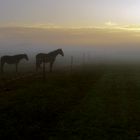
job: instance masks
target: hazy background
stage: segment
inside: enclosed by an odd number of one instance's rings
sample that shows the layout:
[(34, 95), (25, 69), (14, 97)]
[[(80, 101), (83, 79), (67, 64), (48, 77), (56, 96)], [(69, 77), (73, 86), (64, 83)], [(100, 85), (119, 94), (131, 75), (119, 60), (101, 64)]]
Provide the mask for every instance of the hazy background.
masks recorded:
[(123, 59), (124, 60), (128, 59), (129, 61), (132, 60), (140, 60), (140, 45), (139, 34), (131, 31), (116, 31), (111, 29), (105, 30), (107, 29), (98, 29), (94, 28), (88, 29), (90, 28), (84, 29), (85, 28), (76, 29), (50, 28), (46, 29), (34, 28), (12, 27), (6, 27), (0, 29), (0, 55), (11, 55), (19, 53), (26, 53), (34, 58), (37, 53), (42, 52), (47, 53), (56, 49), (61, 48), (62, 48), (65, 53), (65, 59), (68, 57), (73, 56), (78, 58), (82, 60), (84, 54), (86, 58), (86, 59), (90, 59), (90, 61), (93, 59), (97, 61), (106, 60), (110, 61)]
[(36, 54), (40, 52), (45, 52), (47, 53), (58, 48), (62, 48), (65, 54), (65, 59), (60, 57), (59, 58), (60, 61), (69, 61), (71, 56), (74, 56), (75, 60), (78, 63), (84, 59), (88, 62), (93, 62), (106, 61), (106, 62), (115, 61), (140, 62), (140, 20), (139, 16), (140, 10), (139, 11), (140, 0), (119, 0), (115, 1), (109, 0), (104, 1), (102, 0), (47, 0), (29, 0), (0, 0), (0, 56), (5, 55), (11, 55), (19, 53), (27, 53), (33, 61)]

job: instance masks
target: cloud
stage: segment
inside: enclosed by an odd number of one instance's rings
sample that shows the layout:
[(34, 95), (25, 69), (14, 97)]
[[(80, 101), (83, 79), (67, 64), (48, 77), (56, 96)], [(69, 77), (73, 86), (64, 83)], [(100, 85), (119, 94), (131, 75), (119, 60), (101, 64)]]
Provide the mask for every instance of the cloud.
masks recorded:
[(57, 28), (55, 29), (60, 28), (62, 28), (62, 26), (56, 25), (52, 23), (37, 23), (33, 24), (19, 23), (20, 24), (16, 23), (10, 23), (6, 24), (2, 25), (4, 24), (0, 24), (0, 28), (4, 28), (2, 27), (7, 28), (7, 27), (14, 28), (18, 27), (25, 28), (39, 28), (42, 29), (40, 28), (44, 29), (48, 29), (53, 28), (51, 29)]
[(109, 21), (104, 23), (106, 24), (104, 25), (109, 26), (117, 26), (118, 24), (114, 22)]
[(101, 25), (85, 26), (67, 26), (57, 25), (53, 23), (43, 23), (27, 24), (22, 24), (10, 23), (3, 25), (0, 24), (0, 29), (4, 27), (5, 28), (17, 28), (38, 29), (54, 29), (52, 30), (56, 29), (57, 31), (57, 29), (64, 30), (62, 29), (66, 30), (70, 30), (73, 31), (77, 30), (80, 31), (75, 33), (77, 34), (85, 32), (85, 30), (94, 31), (98, 30), (107, 32), (131, 32), (140, 33), (140, 24), (119, 24), (115, 22), (109, 21), (108, 21), (106, 22), (105, 23)]

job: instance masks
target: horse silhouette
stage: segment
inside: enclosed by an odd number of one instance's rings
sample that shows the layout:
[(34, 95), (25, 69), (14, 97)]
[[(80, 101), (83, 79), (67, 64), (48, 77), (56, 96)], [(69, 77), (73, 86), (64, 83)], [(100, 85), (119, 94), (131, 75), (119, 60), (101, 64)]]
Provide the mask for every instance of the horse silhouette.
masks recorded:
[(64, 56), (64, 54), (62, 50), (63, 49), (58, 49), (56, 50), (55, 50), (51, 52), (46, 54), (44, 53), (40, 53), (36, 55), (36, 70), (37, 72), (40, 67), (41, 69), (41, 64), (44, 63), (50, 63), (50, 72), (52, 72), (52, 68), (55, 60), (56, 60), (57, 55), (59, 55), (59, 54), (63, 56)]
[(18, 72), (18, 65), (21, 60), (24, 59), (28, 61), (29, 60), (27, 55), (25, 54), (17, 54), (19, 55), (7, 56), (9, 55), (3, 56), (1, 58), (1, 72), (4, 72), (4, 67), (5, 63), (10, 64), (15, 64), (16, 68), (16, 72)]

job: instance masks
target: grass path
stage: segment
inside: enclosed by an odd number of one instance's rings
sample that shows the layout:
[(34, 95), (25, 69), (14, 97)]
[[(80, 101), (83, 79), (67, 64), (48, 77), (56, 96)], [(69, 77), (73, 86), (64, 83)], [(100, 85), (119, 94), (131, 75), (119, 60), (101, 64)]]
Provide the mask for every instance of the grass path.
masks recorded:
[[(0, 139), (15, 139), (15, 137), (19, 139), (24, 139), (28, 138), (33, 139), (37, 138), (40, 139), (47, 138), (52, 134), (51, 130), (55, 130), (55, 128), (58, 122), (63, 119), (63, 115), (68, 112), (74, 109), (87, 94), (90, 88), (90, 85), (94, 83), (95, 84), (97, 80), (101, 77), (102, 73), (97, 71), (91, 72), (91, 75), (88, 73), (85, 73), (81, 72), (71, 73), (72, 74), (66, 73), (53, 73), (47, 76), (47, 80), (45, 81), (42, 80), (42, 77), (40, 78), (32, 76), (29, 78), (23, 78), (19, 80), (15, 80), (14, 82), (7, 84), (0, 90)], [(94, 79), (90, 76), (93, 74)]]
[(64, 120), (58, 124), (56, 132), (54, 132), (55, 137), (53, 136), (49, 139), (56, 139), (85, 140), (113, 140), (136, 140), (140, 133), (140, 73), (136, 73), (132, 71), (127, 72), (127, 71), (112, 72), (110, 71), (105, 74), (93, 87), (87, 96), (82, 100), (81, 104), (77, 106), (74, 110), (66, 115)]

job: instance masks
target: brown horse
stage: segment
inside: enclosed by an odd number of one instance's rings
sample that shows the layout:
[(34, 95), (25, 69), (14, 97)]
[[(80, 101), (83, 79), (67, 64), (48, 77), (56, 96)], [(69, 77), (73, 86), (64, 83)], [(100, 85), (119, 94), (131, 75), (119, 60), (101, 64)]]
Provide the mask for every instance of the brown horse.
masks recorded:
[(24, 59), (28, 61), (29, 60), (27, 55), (25, 54), (17, 54), (19, 55), (7, 56), (9, 55), (3, 56), (1, 58), (1, 72), (4, 72), (4, 67), (5, 63), (10, 64), (15, 64), (16, 68), (16, 72), (18, 72), (18, 65), (21, 60)]
[(50, 72), (52, 72), (52, 68), (55, 60), (56, 60), (56, 56), (60, 54), (60, 55), (64, 56), (64, 54), (62, 50), (63, 49), (58, 49), (56, 50), (46, 54), (44, 53), (40, 53), (36, 55), (36, 71), (38, 71), (38, 68), (41, 68), (41, 64), (44, 63), (50, 63)]

